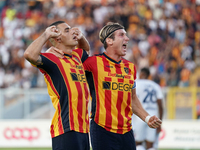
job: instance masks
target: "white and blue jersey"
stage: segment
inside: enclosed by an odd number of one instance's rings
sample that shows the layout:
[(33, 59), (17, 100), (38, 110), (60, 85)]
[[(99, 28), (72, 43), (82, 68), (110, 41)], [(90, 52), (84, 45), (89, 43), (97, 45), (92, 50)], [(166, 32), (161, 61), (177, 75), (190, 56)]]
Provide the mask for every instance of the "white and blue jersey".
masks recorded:
[(158, 115), (158, 109), (157, 100), (159, 99), (163, 100), (163, 94), (161, 89), (159, 85), (153, 81), (145, 79), (140, 79), (136, 80), (136, 92), (137, 96), (139, 99), (143, 107), (151, 116), (156, 115)]
[[(136, 92), (137, 96), (141, 103), (143, 107), (151, 116), (155, 115), (158, 116), (158, 107), (157, 100), (159, 100), (159, 99), (163, 101), (163, 94), (161, 89), (159, 85), (156, 83), (150, 80), (146, 79), (140, 79), (136, 80)], [(156, 137), (156, 130), (148, 127), (148, 125), (138, 117), (137, 116), (133, 114), (132, 118), (133, 132), (134, 130), (135, 140), (138, 141), (142, 141), (146, 140), (153, 143)]]

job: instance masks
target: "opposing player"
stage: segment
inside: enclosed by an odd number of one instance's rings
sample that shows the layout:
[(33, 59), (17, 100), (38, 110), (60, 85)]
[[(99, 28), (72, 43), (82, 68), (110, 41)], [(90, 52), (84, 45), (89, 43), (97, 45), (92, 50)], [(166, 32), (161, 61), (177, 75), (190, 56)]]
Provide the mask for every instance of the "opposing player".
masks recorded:
[[(159, 117), (162, 121), (163, 111), (163, 95), (160, 86), (156, 83), (151, 80), (148, 79), (150, 75), (150, 72), (148, 68), (142, 68), (140, 72), (139, 78), (140, 79), (136, 80), (137, 89), (136, 87), (136, 93), (143, 107), (150, 115), (154, 115), (159, 116)], [(132, 121), (135, 138), (136, 144), (138, 148), (137, 147), (138, 150), (142, 148), (139, 147), (142, 147), (144, 141), (147, 150), (153, 149), (154, 146), (153, 145), (155, 141), (157, 146), (158, 143), (157, 135), (161, 130), (161, 126), (156, 129), (149, 128), (147, 124), (142, 121), (141, 119), (134, 115), (133, 114)]]
[[(24, 54), (25, 58), (39, 69), (43, 73), (46, 82), (49, 95), (51, 98), (53, 106), (56, 110), (51, 124), (52, 148), (54, 150), (90, 150), (88, 131), (89, 133), (89, 123), (88, 110), (87, 106), (89, 99), (89, 93), (86, 80), (84, 68), (82, 63), (88, 56), (86, 51), (89, 51), (90, 47), (88, 42), (78, 28), (71, 28), (68, 24), (63, 21), (57, 21), (49, 26), (36, 40), (32, 42), (26, 50)], [(52, 54), (48, 53), (41, 53), (42, 47), (49, 39), (55, 48), (63, 51), (63, 57), (59, 58)]]

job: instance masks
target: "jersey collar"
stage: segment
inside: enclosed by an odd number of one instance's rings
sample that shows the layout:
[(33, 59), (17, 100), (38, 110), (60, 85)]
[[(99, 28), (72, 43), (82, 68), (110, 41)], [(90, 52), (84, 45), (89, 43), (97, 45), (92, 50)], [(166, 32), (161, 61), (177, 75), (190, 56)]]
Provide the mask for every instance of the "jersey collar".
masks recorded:
[(65, 53), (64, 56), (68, 56), (68, 57), (72, 58), (72, 55)]
[(103, 55), (108, 59), (113, 62), (117, 64), (120, 64), (121, 62), (121, 60), (117, 61), (108, 56), (104, 51)]

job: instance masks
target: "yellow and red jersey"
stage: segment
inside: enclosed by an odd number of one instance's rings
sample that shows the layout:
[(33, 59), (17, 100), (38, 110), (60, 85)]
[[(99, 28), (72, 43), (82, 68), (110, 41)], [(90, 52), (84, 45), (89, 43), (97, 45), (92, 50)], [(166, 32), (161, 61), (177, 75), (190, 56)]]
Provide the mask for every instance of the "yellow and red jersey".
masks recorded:
[(83, 133), (89, 133), (89, 125), (88, 106), (87, 106), (89, 99), (89, 93), (85, 75), (84, 68), (82, 63), (88, 56), (84, 50), (80, 49), (72, 50), (72, 54), (65, 54), (65, 57), (62, 59), (57, 58), (55, 55), (48, 53), (41, 53), (42, 60), (42, 64), (37, 66), (44, 75), (45, 80), (47, 85), (48, 92), (52, 101), (52, 103), (55, 109), (55, 113), (52, 120), (51, 129), (51, 137), (55, 137), (64, 133), (68, 131), (72, 130)]
[(111, 58), (104, 53), (99, 55), (90, 57), (83, 63), (85, 69), (88, 82), (92, 99), (92, 111), (91, 118), (93, 118), (96, 123), (104, 128), (108, 131), (116, 133), (123, 134), (131, 130), (132, 128), (131, 124), (132, 110), (131, 104), (132, 88), (134, 84), (134, 80), (136, 79), (136, 70), (134, 64), (127, 60), (123, 59), (116, 61)]

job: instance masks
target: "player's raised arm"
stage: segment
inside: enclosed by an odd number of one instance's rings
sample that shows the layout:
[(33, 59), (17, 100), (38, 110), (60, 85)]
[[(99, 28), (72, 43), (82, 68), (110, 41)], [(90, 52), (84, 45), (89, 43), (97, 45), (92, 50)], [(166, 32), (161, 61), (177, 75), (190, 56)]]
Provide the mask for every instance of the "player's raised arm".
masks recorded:
[(134, 89), (136, 88), (132, 89), (132, 109), (133, 113), (139, 117), (148, 124), (149, 127), (153, 128), (157, 128), (161, 125), (162, 121), (158, 118), (155, 116), (151, 116), (145, 111), (140, 102), (136, 94), (136, 89)]
[[(89, 56), (90, 47), (89, 43), (85, 37), (80, 30), (81, 29), (76, 28), (78, 27), (73, 27), (72, 30), (75, 31), (71, 33), (75, 34), (75, 38), (77, 39), (78, 43), (79, 44), (75, 47), (82, 49), (86, 51)], [(63, 50), (57, 48), (53, 46), (51, 47), (45, 52), (50, 53), (51, 53), (58, 57), (59, 58), (63, 58), (64, 54)]]
[(47, 28), (46, 29), (36, 40), (31, 43), (25, 51), (24, 54), (25, 59), (26, 59), (30, 62), (35, 65), (37, 65), (41, 63), (41, 60), (40, 53), (44, 44), (45, 44), (47, 40), (53, 37), (57, 37), (60, 36), (60, 31), (59, 33), (57, 28), (56, 30), (56, 26), (51, 26)]
[(79, 28), (75, 27), (71, 28), (75, 31), (76, 39), (77, 37), (78, 43), (77, 48), (80, 48), (84, 50), (89, 54), (90, 48), (89, 42), (87, 40), (80, 30)]

